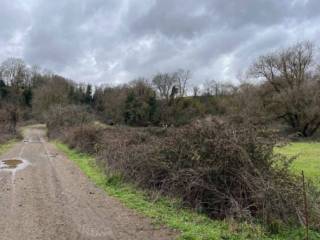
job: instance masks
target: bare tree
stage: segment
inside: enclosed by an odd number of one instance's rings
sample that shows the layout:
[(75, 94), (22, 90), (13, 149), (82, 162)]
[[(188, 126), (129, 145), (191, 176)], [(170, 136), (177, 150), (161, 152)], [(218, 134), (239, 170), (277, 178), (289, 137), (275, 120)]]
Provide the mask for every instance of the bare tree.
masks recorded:
[(232, 93), (235, 89), (234, 85), (230, 83), (224, 83), (220, 81), (215, 80), (205, 81), (204, 86), (205, 90), (203, 94), (209, 96), (219, 96), (226, 95)]
[(9, 104), (7, 110), (9, 114), (9, 120), (8, 118), (10, 125), (10, 130), (12, 134), (16, 134), (16, 128), (19, 118), (19, 107), (17, 105), (11, 104), (10, 106)]
[(194, 86), (193, 89), (193, 96), (196, 97), (198, 96), (200, 92), (200, 88), (198, 86)]
[(282, 89), (287, 87), (291, 89), (302, 86), (307, 79), (311, 72), (311, 67), (313, 63), (313, 53), (314, 49), (313, 45), (309, 42), (303, 42), (282, 51), (260, 57), (256, 63), (251, 67), (250, 73), (257, 77), (260, 77), (265, 79), (271, 84), (275, 91), (280, 92)]
[(156, 89), (160, 97), (164, 99), (168, 102), (169, 102), (173, 87), (177, 84), (177, 81), (176, 74), (163, 73), (159, 73), (153, 78), (152, 83), (153, 85)]
[(25, 84), (25, 82), (28, 77), (28, 70), (26, 65), (23, 61), (23, 60), (15, 58), (9, 58), (2, 63), (0, 69), (1, 74), (1, 78), (5, 81), (7, 85), (17, 86), (21, 86)]
[(187, 94), (188, 84), (188, 83), (191, 78), (191, 72), (188, 70), (179, 69), (174, 75), (176, 79), (178, 91), (178, 95), (179, 97), (183, 97)]
[(264, 104), (269, 111), (274, 114), (275, 118), (282, 119), (293, 129), (305, 136), (310, 136), (314, 134), (320, 126), (320, 85), (319, 76), (316, 72), (314, 66), (314, 60), (313, 55), (314, 49), (312, 44), (308, 42), (302, 42), (284, 50), (260, 57), (253, 65), (250, 70), (250, 74), (265, 81), (262, 86), (263, 90), (262, 97), (263, 95)]
[(123, 110), (125, 101), (129, 90), (128, 91), (129, 87), (128, 85), (122, 85), (114, 87), (110, 86), (106, 86), (103, 88), (98, 89), (98, 91), (95, 91), (93, 98), (95, 108), (102, 114), (105, 121), (112, 123), (117, 122), (117, 123), (122, 122), (123, 118)]
[(69, 104), (70, 102), (69, 96), (70, 92), (70, 88), (72, 87), (72, 83), (68, 81), (62, 77), (55, 75), (51, 76), (45, 76), (45, 83), (38, 87), (34, 91), (34, 96), (32, 102), (34, 115), (42, 117), (49, 110), (52, 105), (58, 105), (65, 106)]

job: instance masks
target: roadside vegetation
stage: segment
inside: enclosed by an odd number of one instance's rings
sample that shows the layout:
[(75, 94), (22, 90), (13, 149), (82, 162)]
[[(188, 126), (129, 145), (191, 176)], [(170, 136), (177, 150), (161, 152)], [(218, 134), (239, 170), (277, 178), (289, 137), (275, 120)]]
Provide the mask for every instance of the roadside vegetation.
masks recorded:
[[(120, 177), (114, 174), (108, 175), (97, 164), (96, 160), (92, 155), (81, 153), (60, 142), (54, 142), (58, 149), (65, 153), (67, 157), (74, 161), (87, 176), (98, 186), (105, 190), (108, 194), (117, 198), (126, 206), (139, 212), (153, 219), (154, 224), (166, 225), (176, 230), (181, 233), (178, 239), (185, 240), (198, 240), (217, 239), (240, 240), (256, 239), (265, 240), (287, 240), (285, 239), (299, 240), (304, 237), (304, 229), (301, 227), (294, 229), (287, 228), (277, 229), (278, 234), (272, 234), (262, 225), (257, 222), (249, 222), (245, 221), (239, 222), (233, 219), (219, 220), (212, 220), (203, 214), (197, 213), (189, 209), (184, 207), (180, 200), (158, 196), (152, 199), (149, 194), (126, 182)], [(310, 231), (310, 239), (318, 239), (320, 234), (314, 231)]]
[[(60, 141), (73, 149), (91, 156), (79, 156), (77, 152), (67, 149), (63, 144), (58, 144), (97, 184), (118, 197), (129, 206), (170, 226), (181, 230), (183, 239), (286, 239), (303, 238), (304, 229), (308, 228), (315, 239), (320, 235), (320, 192), (316, 179), (318, 139), (320, 123), (320, 66), (314, 57), (316, 48), (308, 41), (259, 57), (247, 71), (247, 79), (238, 85), (222, 83), (216, 80), (208, 81), (201, 87), (189, 85), (192, 75), (187, 69), (168, 73), (156, 73), (151, 79), (139, 78), (124, 85), (99, 87), (76, 83), (63, 77), (29, 66), (19, 59), (9, 59), (0, 66), (0, 121), (9, 135), (15, 136), (17, 125), (28, 122), (47, 123), (49, 139)], [(300, 170), (306, 171), (307, 181), (306, 193), (308, 204), (307, 215)], [(178, 209), (172, 210), (172, 201), (167, 199), (176, 199)], [(311, 137), (315, 141), (314, 145), (302, 143)], [(278, 148), (282, 142), (297, 142)], [(180, 210), (184, 212), (180, 218), (175, 215)]]
[(15, 140), (11, 140), (5, 143), (1, 143), (0, 146), (0, 155), (4, 153), (11, 148), (16, 141)]

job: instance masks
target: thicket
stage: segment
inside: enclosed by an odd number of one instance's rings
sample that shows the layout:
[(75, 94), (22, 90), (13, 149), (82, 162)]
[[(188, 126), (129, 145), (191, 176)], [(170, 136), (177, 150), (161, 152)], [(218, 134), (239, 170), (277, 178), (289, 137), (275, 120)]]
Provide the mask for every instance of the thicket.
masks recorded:
[[(142, 188), (182, 199), (185, 205), (196, 209), (214, 218), (235, 218), (241, 220), (260, 221), (279, 229), (282, 224), (297, 225), (305, 222), (304, 205), (301, 177), (292, 174), (289, 170), (290, 160), (273, 152), (276, 141), (266, 129), (257, 128), (249, 123), (234, 123), (228, 119), (218, 119), (214, 118), (196, 122), (179, 128), (157, 128), (153, 127), (143, 128), (115, 127), (100, 129), (93, 125), (78, 126), (64, 130), (63, 138), (65, 142), (79, 150), (96, 154), (98, 163), (109, 175), (115, 175), (135, 184)], [(319, 230), (320, 211), (319, 200), (319, 192), (310, 184), (308, 190), (310, 226)]]
[(20, 137), (19, 134), (15, 129), (16, 126), (12, 126), (10, 113), (7, 112), (7, 109), (1, 109), (0, 107), (0, 144), (6, 143), (8, 141), (14, 138), (18, 138)]
[[(232, 115), (248, 120), (256, 125), (278, 125), (279, 130), (305, 137), (309, 137), (316, 134), (320, 126), (320, 81), (319, 66), (315, 58), (315, 48), (308, 42), (303, 42), (282, 50), (259, 57), (249, 69), (247, 82), (236, 86), (219, 82), (214, 80), (205, 82), (202, 89), (194, 85), (192, 95), (190, 89), (191, 72), (182, 69), (172, 73), (158, 73), (150, 79), (141, 78), (124, 85), (93, 87), (89, 85), (77, 84), (63, 77), (43, 71), (36, 67), (31, 67), (19, 59), (9, 59), (3, 62), (0, 67), (0, 109), (6, 109), (13, 132), (18, 121), (33, 119), (40, 121), (45, 121), (45, 116), (52, 105), (79, 105), (84, 106), (97, 116), (101, 122), (109, 124), (124, 124), (132, 126), (181, 126), (187, 124), (198, 118), (202, 118), (210, 115), (221, 116)], [(254, 84), (248, 82), (254, 79)]]
[[(93, 122), (94, 117), (90, 113), (86, 107), (77, 105), (69, 105), (65, 106), (58, 104), (60, 105), (55, 105), (51, 106), (45, 116), (46, 121), (45, 122), (49, 130), (48, 133), (49, 137), (61, 136), (60, 134), (64, 132), (67, 129), (78, 126), (81, 128), (85, 125)], [(79, 140), (81, 139), (76, 139)]]

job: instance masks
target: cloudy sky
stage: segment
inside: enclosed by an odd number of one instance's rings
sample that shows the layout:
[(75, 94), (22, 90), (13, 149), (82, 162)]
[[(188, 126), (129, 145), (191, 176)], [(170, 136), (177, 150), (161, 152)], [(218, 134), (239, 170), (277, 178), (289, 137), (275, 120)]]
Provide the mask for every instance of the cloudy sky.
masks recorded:
[(190, 69), (193, 74), (193, 85), (212, 79), (234, 82), (257, 56), (277, 48), (304, 40), (316, 41), (320, 39), (320, 0), (146, 0), (6, 0), (0, 0), (0, 62), (10, 56), (22, 58), (28, 63), (39, 65), (77, 81), (98, 84), (116, 84), (126, 82), (140, 76), (148, 77), (158, 72), (170, 72), (179, 68)]

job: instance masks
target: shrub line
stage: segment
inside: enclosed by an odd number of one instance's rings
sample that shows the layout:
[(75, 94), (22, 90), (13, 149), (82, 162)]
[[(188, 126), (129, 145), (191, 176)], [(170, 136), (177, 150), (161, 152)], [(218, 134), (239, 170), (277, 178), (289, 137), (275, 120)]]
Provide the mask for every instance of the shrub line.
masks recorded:
[[(124, 182), (120, 177), (114, 176), (108, 176), (95, 164), (95, 158), (87, 154), (81, 153), (75, 150), (71, 149), (65, 144), (55, 141), (54, 144), (60, 150), (82, 170), (88, 177), (91, 181), (104, 190), (107, 194), (120, 200), (125, 206), (153, 219), (154, 225), (165, 225), (180, 232), (179, 240), (210, 240), (219, 239), (242, 240), (249, 239), (280, 240), (288, 239), (289, 235), (291, 239), (298, 239), (303, 229), (298, 229), (285, 231), (280, 235), (267, 236), (265, 231), (261, 225), (246, 222), (240, 223), (230, 220), (212, 220), (205, 216), (188, 209), (182, 209), (178, 200), (161, 197), (152, 202), (145, 192), (138, 190), (134, 186)], [(315, 240), (319, 235), (315, 233)]]

